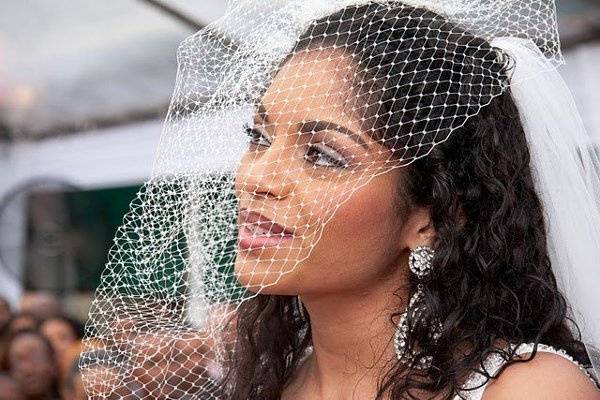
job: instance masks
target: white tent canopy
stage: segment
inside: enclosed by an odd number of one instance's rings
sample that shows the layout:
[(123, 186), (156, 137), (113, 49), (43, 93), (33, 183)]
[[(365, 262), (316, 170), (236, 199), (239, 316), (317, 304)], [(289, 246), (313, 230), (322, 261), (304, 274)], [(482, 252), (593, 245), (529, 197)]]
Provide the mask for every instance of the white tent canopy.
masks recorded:
[[(129, 116), (159, 115), (167, 104), (172, 90), (176, 71), (176, 51), (180, 40), (193, 33), (193, 29), (148, 3), (138, 0), (80, 0), (76, 2), (68, 0), (8, 0), (0, 2), (0, 119), (9, 129), (11, 138), (16, 139), (66, 131), (85, 130), (100, 122), (114, 120), (127, 120)], [(208, 24), (224, 12), (226, 2), (219, 0), (175, 0), (164, 3), (191, 15), (200, 24)]]

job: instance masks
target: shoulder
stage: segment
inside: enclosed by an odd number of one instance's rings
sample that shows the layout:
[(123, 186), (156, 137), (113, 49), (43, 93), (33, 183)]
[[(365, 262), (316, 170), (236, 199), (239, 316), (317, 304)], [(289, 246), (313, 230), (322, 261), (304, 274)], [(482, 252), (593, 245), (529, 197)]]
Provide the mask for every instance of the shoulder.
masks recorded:
[[(539, 351), (531, 361), (511, 364), (500, 374), (499, 378), (489, 383), (484, 393), (482, 400), (526, 400), (542, 399), (547, 400), (564, 399), (589, 400), (600, 400), (600, 392), (586, 374), (575, 363), (556, 353)], [(521, 358), (528, 358), (530, 354), (524, 354)]]

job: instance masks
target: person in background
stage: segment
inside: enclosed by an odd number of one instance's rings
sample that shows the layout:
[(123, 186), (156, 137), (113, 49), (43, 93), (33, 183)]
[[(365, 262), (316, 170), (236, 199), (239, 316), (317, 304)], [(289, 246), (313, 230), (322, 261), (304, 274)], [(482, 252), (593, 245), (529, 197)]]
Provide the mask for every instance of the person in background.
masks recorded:
[(84, 400), (88, 398), (85, 392), (81, 375), (81, 371), (79, 367), (80, 357), (76, 357), (72, 362), (66, 373), (61, 386), (61, 398), (64, 400)]
[[(133, 341), (133, 346), (130, 350), (131, 360), (134, 366), (132, 374), (147, 392), (151, 398), (170, 398), (185, 399), (192, 398), (201, 393), (200, 389), (210, 384), (207, 372), (212, 371), (217, 374), (211, 360), (216, 356), (212, 353), (211, 344), (204, 334), (193, 332), (176, 332), (164, 331), (139, 334)], [(171, 360), (177, 360), (180, 362), (168, 362)]]
[[(61, 393), (64, 400), (102, 399), (111, 400), (127, 400), (176, 398), (180, 400), (187, 400), (182, 397), (163, 397), (151, 396), (141, 383), (133, 377), (123, 377), (122, 372), (122, 366), (128, 364), (128, 359), (120, 353), (101, 349), (83, 353), (72, 362), (63, 381)], [(83, 379), (80, 367), (85, 364), (85, 376), (87, 392), (84, 391)], [(164, 386), (168, 386), (167, 381)]]
[(6, 374), (2, 373), (0, 376), (0, 400), (26, 400), (22, 393), (19, 386), (15, 380)]
[(83, 337), (84, 329), (83, 325), (77, 321), (66, 316), (56, 316), (43, 321), (40, 327), (40, 332), (50, 343), (52, 345), (57, 365), (60, 367), (63, 359), (68, 356), (71, 348), (78, 345)]
[(4, 297), (0, 297), (0, 332), (3, 332), (4, 330), (11, 318), (11, 308), (9, 302)]
[(27, 313), (22, 312), (12, 316), (8, 322), (5, 330), (7, 336), (11, 337), (20, 332), (25, 331), (37, 330), (39, 327), (39, 321), (34, 315)]
[(62, 386), (67, 378), (67, 377), (74, 362), (78, 360), (81, 353), (84, 349), (83, 343), (81, 341), (77, 341), (74, 345), (69, 348), (63, 356), (56, 361), (57, 365), (59, 387), (62, 391)]
[(23, 295), (21, 299), (20, 310), (23, 313), (27, 313), (32, 315), (40, 321), (46, 320), (62, 314), (62, 309), (60, 302), (57, 296), (49, 292), (41, 291), (36, 291), (34, 292), (28, 292)]
[(8, 335), (8, 327), (11, 320), (13, 318), (8, 301), (4, 298), (0, 296), (0, 360), (3, 360), (6, 349), (6, 343)]
[(6, 348), (6, 353), (4, 361), (4, 366), (10, 375), (19, 385), (26, 400), (53, 400), (58, 399), (57, 380), (57, 374), (53, 351), (51, 344), (38, 331), (22, 331), (9, 338)]

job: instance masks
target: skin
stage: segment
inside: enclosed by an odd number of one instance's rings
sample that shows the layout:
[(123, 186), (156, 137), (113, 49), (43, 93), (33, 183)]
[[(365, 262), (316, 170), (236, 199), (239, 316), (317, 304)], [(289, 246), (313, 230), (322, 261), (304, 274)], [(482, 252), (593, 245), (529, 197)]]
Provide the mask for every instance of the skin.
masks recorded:
[[(294, 238), (275, 247), (239, 250), (234, 269), (238, 280), (250, 290), (262, 294), (299, 295), (310, 316), (314, 350), (290, 380), (281, 399), (363, 399), (375, 397), (378, 380), (394, 356), (391, 340), (396, 329), (389, 319), (390, 312), (405, 307), (409, 251), (420, 245), (432, 245), (435, 235), (427, 208), (401, 206), (398, 213), (396, 189), (402, 178), (402, 168), (389, 168), (391, 152), (371, 138), (350, 109), (357, 109), (352, 92), (345, 87), (352, 67), (340, 57), (331, 57), (331, 52), (314, 52), (296, 55), (283, 66), (262, 98), (263, 110), (254, 117), (255, 134), (236, 174), (236, 193), (241, 207), (256, 211), (285, 227), (296, 227)], [(576, 367), (556, 356), (540, 354), (532, 362), (507, 368), (503, 377), (489, 387), (485, 395), (486, 400), (518, 399), (599, 398), (590, 383)], [(351, 159), (352, 169), (319, 168), (309, 164), (305, 158), (310, 144), (318, 142), (345, 150), (345, 155)], [(342, 133), (329, 129), (308, 134), (302, 133), (302, 125), (314, 120), (341, 125), (359, 134), (369, 146), (362, 148)]]
[(1, 297), (0, 298), (0, 330), (5, 328), (5, 327), (9, 321), (11, 316), (11, 311), (10, 306), (7, 300)]
[(54, 317), (60, 314), (61, 310), (60, 301), (54, 294), (47, 292), (29, 292), (24, 294), (21, 300), (20, 308), (21, 312), (33, 315), (36, 318), (41, 321)]
[(0, 378), (0, 400), (26, 400), (22, 393), (16, 381), (7, 376), (2, 375)]
[(66, 322), (60, 319), (51, 319), (44, 322), (41, 326), (40, 331), (50, 342), (54, 349), (57, 361), (61, 360), (66, 355), (67, 355), (70, 348), (77, 343), (77, 337), (72, 327)]
[[(427, 209), (417, 209), (399, 216), (395, 203), (397, 183), (401, 178), (401, 170), (388, 167), (391, 151), (374, 141), (348, 113), (347, 91), (342, 85), (345, 68), (323, 53), (302, 55), (300, 60), (290, 62), (282, 68), (262, 99), (268, 120), (255, 119), (270, 138), (270, 146), (251, 146), (238, 171), (236, 185), (240, 206), (258, 211), (282, 225), (299, 227), (294, 238), (286, 247), (259, 249), (241, 252), (236, 261), (236, 273), (240, 282), (253, 291), (266, 284), (260, 293), (300, 295), (310, 315), (314, 351), (283, 395), (284, 399), (374, 398), (377, 381), (385, 363), (395, 357), (391, 341), (395, 329), (389, 318), (390, 313), (404, 305), (407, 296), (392, 295), (406, 281), (408, 256), (410, 249), (430, 242), (434, 234)], [(307, 144), (320, 142), (345, 149), (352, 159), (352, 168), (347, 170), (320, 168), (306, 161)], [(302, 122), (314, 120), (342, 125), (359, 134), (369, 146), (366, 150), (342, 133), (332, 130), (300, 135)], [(284, 259), (304, 259), (296, 265)], [(304, 87), (307, 74), (311, 74), (310, 85)], [(299, 77), (295, 76), (298, 68), (304, 68)], [(308, 256), (306, 250), (314, 243), (314, 247)]]
[(22, 331), (29, 330), (35, 330), (37, 327), (37, 322), (32, 315), (26, 314), (20, 314), (10, 321), (8, 325), (8, 330), (10, 334), (15, 334)]
[[(584, 374), (580, 371), (578, 367), (561, 356), (550, 353), (538, 353), (530, 362), (511, 365), (498, 379), (490, 384), (484, 393), (483, 400), (518, 400), (541, 399), (553, 400), (568, 399), (583, 400), (600, 399), (600, 392)], [(528, 357), (528, 354), (521, 357)]]
[[(293, 241), (282, 246), (240, 251), (235, 266), (238, 280), (251, 290), (265, 294), (302, 294), (305, 299), (309, 295), (323, 295), (343, 289), (350, 294), (365, 287), (371, 287), (370, 282), (380, 280), (396, 267), (402, 249), (396, 243), (401, 226), (391, 200), (402, 171), (392, 168), (387, 164), (392, 153), (365, 134), (360, 135), (370, 148), (364, 149), (345, 135), (330, 129), (313, 133), (300, 134), (303, 122), (316, 121), (342, 125), (355, 132), (361, 132), (358, 120), (349, 116), (344, 98), (347, 93), (336, 76), (343, 75), (337, 61), (326, 59), (326, 54), (317, 55), (307, 54), (296, 62), (291, 61), (282, 68), (261, 101), (268, 113), (267, 120), (255, 116), (255, 127), (272, 142), (268, 146), (252, 144), (242, 160), (236, 175), (236, 191), (241, 207), (256, 211), (282, 225), (295, 230)], [(309, 146), (317, 144), (345, 152), (352, 165), (347, 169), (322, 167), (305, 160)], [(312, 84), (306, 85), (306, 75), (294, 76), (298, 67), (310, 76)], [(371, 251), (375, 247), (397, 250), (384, 253)], [(340, 240), (345, 242), (346, 246), (339, 246)]]
[[(85, 389), (82, 378), (79, 373), (75, 378), (72, 383), (72, 388), (64, 388), (62, 392), (62, 397), (66, 400), (84, 400), (88, 398)], [(95, 393), (93, 387), (90, 391), (91, 393)], [(92, 375), (93, 373), (96, 371), (92, 371)]]
[(34, 334), (23, 334), (14, 340), (8, 350), (8, 357), (10, 368), (10, 374), (18, 383), (22, 389), (23, 393), (27, 399), (44, 399), (51, 395), (52, 387), (55, 377), (56, 370), (52, 356), (47, 346), (39, 336)]

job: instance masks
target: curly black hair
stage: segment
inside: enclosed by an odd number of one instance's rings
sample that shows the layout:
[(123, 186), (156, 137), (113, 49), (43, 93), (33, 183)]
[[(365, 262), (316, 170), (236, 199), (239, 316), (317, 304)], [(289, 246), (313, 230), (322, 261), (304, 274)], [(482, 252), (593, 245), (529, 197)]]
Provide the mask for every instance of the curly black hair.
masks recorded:
[[(509, 363), (526, 362), (536, 355), (517, 360), (504, 344), (542, 343), (564, 349), (579, 362), (589, 366), (589, 360), (575, 324), (568, 317), (568, 305), (558, 288), (549, 258), (543, 208), (534, 184), (527, 140), (509, 88), (511, 61), (484, 40), (449, 22), (434, 12), (393, 2), (372, 2), (364, 5), (348, 7), (315, 22), (300, 38), (294, 51), (341, 47), (361, 72), (357, 79), (374, 81), (369, 91), (360, 93), (364, 104), (377, 103), (377, 111), (364, 107), (361, 112), (371, 124), (373, 136), (392, 149), (404, 149), (398, 157), (418, 157), (405, 167), (402, 181), (398, 185), (398, 207), (429, 207), (437, 238), (433, 272), (424, 286), (425, 320), (440, 319), (443, 333), (438, 341), (431, 340), (426, 326), (418, 326), (409, 333), (409, 342), (420, 349), (415, 361), (432, 356), (431, 367), (423, 371), (395, 360), (380, 383), (376, 399), (413, 398), (416, 391), (450, 399), (458, 392), (467, 376), (476, 370), (490, 379), (496, 379), (483, 369), (482, 362), (492, 352), (500, 353)], [(237, 315), (237, 340), (234, 359), (224, 382), (228, 399), (278, 399), (310, 343), (310, 319), (301, 318), (298, 303), (290, 296), (258, 295), (240, 305)], [(447, 135), (434, 146), (416, 146), (411, 142), (432, 143), (434, 139), (406, 134), (416, 130)], [(414, 127), (424, 112), (447, 118), (434, 127)], [(492, 89), (480, 93), (483, 107), (472, 110), (468, 90)], [(494, 72), (493, 77), (477, 72), (483, 69)], [(421, 57), (413, 48), (419, 48), (429, 56)], [(415, 292), (417, 283), (413, 280), (410, 291)], [(403, 310), (390, 317), (394, 322)], [(398, 88), (408, 88), (399, 96)], [(440, 82), (448, 86), (440, 91)], [(439, 107), (451, 103), (455, 107)]]

